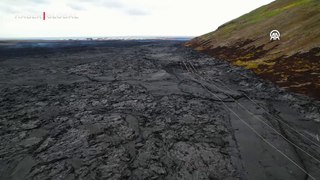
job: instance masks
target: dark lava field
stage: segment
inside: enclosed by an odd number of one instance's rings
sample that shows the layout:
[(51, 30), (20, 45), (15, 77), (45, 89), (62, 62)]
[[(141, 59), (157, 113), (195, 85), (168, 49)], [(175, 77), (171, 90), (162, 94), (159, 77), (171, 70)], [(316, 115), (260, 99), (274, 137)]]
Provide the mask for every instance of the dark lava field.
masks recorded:
[(32, 42), (13, 45), (0, 45), (0, 180), (36, 179), (78, 179), (82, 180), (99, 179), (125, 179), (138, 180), (142, 179), (217, 180), (309, 180), (320, 179), (320, 102), (304, 96), (291, 93), (259, 78), (253, 73), (240, 67), (232, 66), (227, 62), (215, 59), (182, 46), (182, 41), (162, 41), (114, 41), (81, 43), (77, 42), (41, 43)]

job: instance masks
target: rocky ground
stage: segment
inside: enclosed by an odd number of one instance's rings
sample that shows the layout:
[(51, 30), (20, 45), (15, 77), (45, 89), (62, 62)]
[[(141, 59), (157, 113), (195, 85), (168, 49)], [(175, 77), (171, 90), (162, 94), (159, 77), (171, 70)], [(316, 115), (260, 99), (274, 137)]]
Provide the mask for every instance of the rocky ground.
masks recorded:
[(258, 78), (251, 72), (243, 69), (184, 48), (179, 41), (152, 41), (148, 42), (120, 41), (96, 45), (67, 47), (27, 48), (7, 49), (1, 46), (0, 66), (0, 179), (184, 179), (208, 179), (219, 180), (248, 179), (318, 179), (320, 175), (320, 144), (319, 140), (320, 128), (320, 103), (309, 98), (289, 93), (273, 85)]

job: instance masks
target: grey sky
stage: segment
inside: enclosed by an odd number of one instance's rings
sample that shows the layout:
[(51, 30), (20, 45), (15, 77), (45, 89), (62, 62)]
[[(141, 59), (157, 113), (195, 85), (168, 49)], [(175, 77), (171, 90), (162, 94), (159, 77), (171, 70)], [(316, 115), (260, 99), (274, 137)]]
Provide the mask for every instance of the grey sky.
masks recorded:
[[(197, 36), (214, 30), (222, 24), (265, 4), (269, 3), (273, 0), (247, 0), (243, 1), (237, 0), (140, 0), (37, 0), (0, 0), (0, 38), (21, 37), (59, 37), (92, 36), (191, 36)], [(79, 17), (79, 19), (52, 20), (48, 19), (44, 20), (16, 19), (15, 16), (32, 16), (41, 15), (43, 11), (51, 15), (71, 15)]]

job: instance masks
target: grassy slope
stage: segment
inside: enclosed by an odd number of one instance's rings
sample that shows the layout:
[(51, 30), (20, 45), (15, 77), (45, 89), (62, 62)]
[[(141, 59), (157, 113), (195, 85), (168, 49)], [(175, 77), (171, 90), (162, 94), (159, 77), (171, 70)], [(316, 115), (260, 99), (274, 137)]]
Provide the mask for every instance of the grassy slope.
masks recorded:
[[(195, 49), (229, 61), (236, 65), (243, 66), (254, 71), (261, 76), (274, 82), (281, 86), (297, 92), (309, 95), (320, 99), (320, 0), (277, 0), (265, 6), (263, 6), (249, 13), (227, 23), (221, 26), (215, 31), (196, 38), (187, 43), (186, 45)], [(270, 41), (269, 32), (274, 29), (281, 31), (281, 41)]]

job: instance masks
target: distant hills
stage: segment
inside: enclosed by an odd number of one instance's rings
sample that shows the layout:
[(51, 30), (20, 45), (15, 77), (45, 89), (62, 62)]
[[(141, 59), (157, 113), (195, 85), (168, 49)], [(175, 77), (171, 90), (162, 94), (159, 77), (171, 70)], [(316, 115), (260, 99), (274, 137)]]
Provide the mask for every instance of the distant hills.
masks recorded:
[[(284, 88), (300, 93), (320, 99), (320, 0), (277, 0), (269, 4), (261, 7), (221, 26), (215, 31), (193, 39), (185, 44), (186, 46), (224, 60), (230, 61), (232, 64), (245, 67), (253, 71), (260, 76), (273, 82)], [(279, 30), (281, 34), (280, 41), (270, 41), (269, 33), (274, 29)]]

